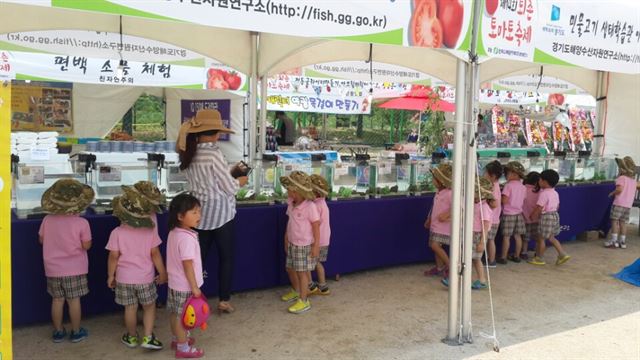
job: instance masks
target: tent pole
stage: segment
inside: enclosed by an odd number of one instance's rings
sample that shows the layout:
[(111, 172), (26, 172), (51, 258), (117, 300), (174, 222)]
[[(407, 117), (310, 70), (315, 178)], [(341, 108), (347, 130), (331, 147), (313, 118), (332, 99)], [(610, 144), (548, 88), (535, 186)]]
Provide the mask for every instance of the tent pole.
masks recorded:
[(423, 112), (421, 111), (419, 112), (418, 121), (418, 133), (417, 140), (416, 142), (419, 147), (421, 135), (421, 122)]
[(266, 149), (266, 135), (267, 109), (267, 105), (268, 89), (267, 91), (268, 80), (266, 75), (262, 75), (260, 83), (260, 94), (261, 98), (260, 105), (260, 120), (259, 133), (260, 137), (259, 139), (258, 158), (261, 159), (263, 154)]
[[(450, 260), (448, 295), (448, 313), (447, 336), (443, 341), (448, 344), (453, 345), (459, 345), (458, 336), (459, 284), (460, 242), (461, 214), (461, 191), (463, 183), (463, 172), (462, 163), (464, 154), (463, 131), (463, 126), (465, 119), (465, 105), (466, 105), (464, 92), (457, 92), (456, 97), (456, 116), (454, 132), (453, 167), (453, 173), (451, 217)], [(456, 89), (465, 89), (465, 83), (466, 69), (467, 65), (465, 61), (457, 59), (456, 85)]]
[[(463, 259), (462, 294), (462, 342), (473, 343), (472, 326), (472, 291), (471, 287), (472, 279), (473, 226), (474, 214), (474, 193), (476, 173), (476, 128), (475, 113), (479, 91), (479, 75), (477, 51), (477, 40), (482, 7), (474, 6), (472, 38), (469, 54), (468, 80), (466, 106), (468, 123), (466, 127), (465, 141), (466, 151), (466, 172), (464, 182), (464, 187), (463, 226)], [(462, 150), (461, 146), (455, 148)]]
[[(607, 109), (607, 104), (605, 84), (605, 79), (608, 73), (603, 71), (598, 71), (597, 74), (596, 101), (596, 120), (594, 124), (593, 135), (603, 135), (606, 129), (604, 129), (604, 120)], [(604, 137), (594, 137), (591, 150), (594, 155), (603, 155), (603, 151)]]
[(250, 85), (248, 97), (249, 99), (249, 122), (248, 126), (249, 144), (249, 154), (248, 159), (250, 164), (252, 164), (256, 154), (256, 145), (257, 139), (256, 135), (257, 115), (257, 101), (256, 97), (257, 93), (257, 50), (259, 33), (255, 32), (251, 32), (251, 58), (250, 81)]

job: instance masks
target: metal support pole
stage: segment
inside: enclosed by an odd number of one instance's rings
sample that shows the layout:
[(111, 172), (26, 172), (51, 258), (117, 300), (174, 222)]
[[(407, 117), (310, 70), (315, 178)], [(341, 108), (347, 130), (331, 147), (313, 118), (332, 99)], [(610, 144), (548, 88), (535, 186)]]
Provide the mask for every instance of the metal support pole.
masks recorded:
[(260, 82), (260, 116), (259, 137), (258, 159), (262, 159), (262, 156), (266, 148), (267, 108), (268, 88), (267, 90), (268, 81), (267, 76), (262, 76)]
[(248, 126), (249, 140), (249, 154), (248, 158), (250, 165), (256, 157), (256, 145), (257, 139), (256, 135), (257, 115), (257, 64), (258, 42), (258, 38), (259, 34), (255, 32), (251, 32), (251, 62), (249, 90), (248, 96), (249, 106), (249, 122)]
[(476, 116), (479, 82), (478, 65), (474, 58), (469, 67), (470, 78), (468, 90), (469, 94), (468, 102), (468, 122), (465, 141), (467, 147), (466, 160), (466, 170), (464, 196), (464, 220), (463, 255), (462, 300), (462, 340), (469, 343), (473, 343), (472, 324), (472, 292), (471, 288), (472, 282), (472, 274), (473, 268), (472, 263), (473, 241), (474, 205), (474, 192), (477, 172), (476, 141), (477, 123)]
[(597, 76), (596, 99), (596, 120), (594, 124), (593, 134), (599, 137), (594, 137), (592, 145), (592, 151), (593, 155), (602, 155), (603, 153), (604, 138), (599, 136), (605, 133), (604, 120), (607, 109), (606, 79), (608, 76), (608, 72), (598, 71)]
[[(460, 246), (461, 212), (461, 199), (463, 183), (463, 163), (464, 147), (463, 136), (466, 107), (464, 91), (458, 91), (456, 95), (456, 115), (454, 133), (453, 164), (453, 173), (451, 217), (450, 262), (448, 296), (448, 327), (447, 336), (443, 342), (453, 345), (459, 344), (458, 337), (459, 284)], [(467, 64), (461, 59), (457, 60), (456, 85), (456, 89), (465, 89), (465, 84), (466, 70)]]

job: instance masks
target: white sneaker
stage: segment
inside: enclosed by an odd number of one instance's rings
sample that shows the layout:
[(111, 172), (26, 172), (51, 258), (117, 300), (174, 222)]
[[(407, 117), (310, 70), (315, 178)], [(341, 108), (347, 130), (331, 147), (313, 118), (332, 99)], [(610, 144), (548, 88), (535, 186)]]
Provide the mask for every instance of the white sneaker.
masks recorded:
[(604, 247), (607, 248), (614, 248), (616, 244), (616, 242), (612, 240), (608, 240), (604, 242)]
[(619, 245), (621, 249), (625, 249), (627, 248), (626, 243), (625, 241), (621, 241), (617, 243), (619, 244), (617, 245)]
[(621, 247), (620, 242), (621, 241), (616, 241), (614, 244), (615, 248), (619, 248)]

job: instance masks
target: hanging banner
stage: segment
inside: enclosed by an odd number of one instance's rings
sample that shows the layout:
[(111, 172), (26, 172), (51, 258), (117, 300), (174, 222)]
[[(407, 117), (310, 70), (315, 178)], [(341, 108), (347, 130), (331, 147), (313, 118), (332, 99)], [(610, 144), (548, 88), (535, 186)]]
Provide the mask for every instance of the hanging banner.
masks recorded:
[(102, 58), (91, 58), (83, 56), (59, 55), (22, 52), (11, 52), (13, 59), (13, 67), (16, 79), (27, 80), (61, 81), (93, 84), (143, 86), (153, 86), (183, 88), (196, 88), (201, 89), (203, 85), (203, 75), (202, 68), (162, 63), (136, 62), (123, 60), (121, 67), (119, 58), (106, 59)]
[(597, 70), (639, 74), (640, 70), (640, 22), (638, 2), (620, 2), (594, 1), (589, 3), (574, 1), (508, 0), (485, 0), (482, 15), (478, 51), (480, 55), (540, 63), (577, 66)]
[(81, 30), (49, 30), (45, 31), (37, 31), (9, 33), (0, 35), (0, 49), (15, 51), (83, 56), (91, 58), (119, 58), (120, 54), (125, 59), (130, 61), (164, 63), (204, 67), (204, 59), (202, 55), (174, 45), (154, 40), (123, 34), (121, 39), (119, 33)]
[(502, 90), (525, 92), (552, 93), (571, 94), (584, 95), (588, 93), (577, 86), (567, 81), (555, 77), (545, 76), (541, 79), (539, 74), (530, 74), (526, 75), (521, 75), (513, 76), (485, 83), (482, 84), (481, 89)]
[(0, 0), (5, 2), (136, 16), (153, 19), (172, 20), (225, 28), (307, 37), (336, 38), (371, 43), (468, 50), (469, 42), (465, 41), (470, 31), (472, 0), (439, 1), (431, 0), (420, 1), (414, 0), (378, 1), (330, 1), (312, 0), (303, 2), (294, 0), (221, 0), (146, 0), (57, 1), (51, 0)]
[(11, 129), (18, 131), (55, 131), (63, 133), (73, 133), (72, 91), (73, 83), (53, 82), (14, 82), (12, 86), (11, 117)]
[(369, 114), (371, 109), (371, 105), (367, 96), (356, 97), (342, 96), (311, 95), (270, 92), (267, 99), (267, 109), (273, 111), (313, 112), (316, 113), (341, 114)]
[(533, 105), (537, 104), (541, 105), (545, 105), (547, 100), (547, 95), (531, 92), (524, 92), (501, 90), (481, 89), (479, 95), (479, 102), (486, 104), (500, 104), (523, 105)]
[(10, 147), (10, 132), (11, 132), (9, 119), (11, 114), (11, 81), (0, 81), (0, 126), (0, 161), (0, 253), (4, 255), (0, 257), (0, 359), (12, 359), (12, 307), (11, 282), (12, 280), (11, 271), (11, 188), (12, 179), (10, 169), (11, 164)]
[[(208, 100), (195, 100), (181, 99), (181, 122), (183, 123), (192, 119), (196, 114), (198, 110), (208, 109), (219, 110), (223, 123), (226, 128), (231, 128), (231, 100), (216, 100), (212, 99)], [(220, 141), (229, 141), (229, 134), (221, 134), (219, 138)]]
[(11, 80), (15, 78), (15, 70), (12, 63), (12, 57), (10, 53), (6, 51), (0, 51), (0, 81)]

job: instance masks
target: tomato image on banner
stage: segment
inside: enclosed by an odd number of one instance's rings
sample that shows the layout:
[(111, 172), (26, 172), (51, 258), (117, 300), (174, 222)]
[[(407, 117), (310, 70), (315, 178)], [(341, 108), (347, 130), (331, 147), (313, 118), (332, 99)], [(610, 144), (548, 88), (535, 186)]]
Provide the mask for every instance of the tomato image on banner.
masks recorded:
[(486, 11), (489, 16), (493, 16), (498, 8), (499, 2), (498, 0), (485, 0), (485, 7)]
[(464, 7), (461, 0), (412, 0), (412, 14), (409, 26), (408, 39), (410, 45), (423, 47), (438, 48), (445, 46), (449, 48), (455, 48), (461, 33), (463, 27), (464, 11)]
[(239, 90), (242, 84), (242, 79), (238, 73), (231, 70), (227, 70), (219, 68), (210, 68), (207, 72), (207, 89), (216, 90)]

